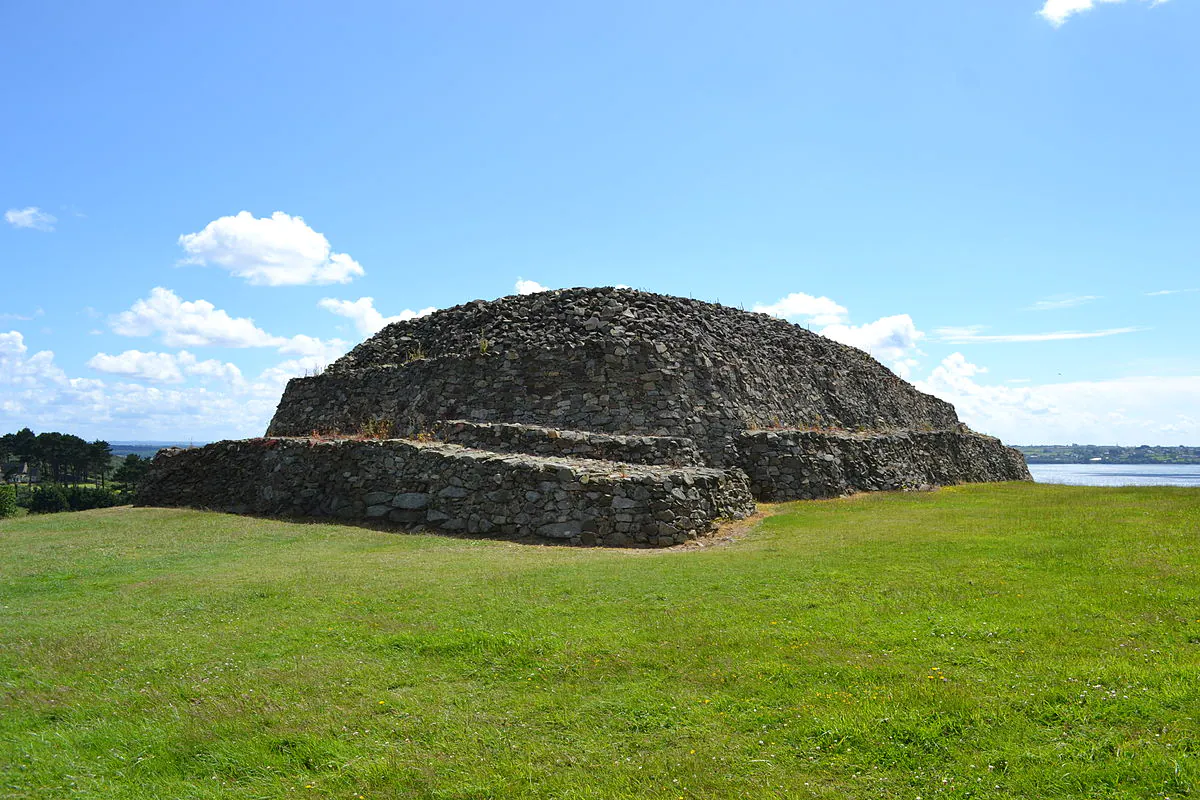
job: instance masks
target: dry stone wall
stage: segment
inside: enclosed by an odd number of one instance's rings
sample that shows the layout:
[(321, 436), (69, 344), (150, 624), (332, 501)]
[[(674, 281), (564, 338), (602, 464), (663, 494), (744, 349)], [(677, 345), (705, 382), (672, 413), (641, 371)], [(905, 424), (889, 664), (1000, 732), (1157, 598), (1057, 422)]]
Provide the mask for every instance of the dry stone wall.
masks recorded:
[(909, 490), (962, 483), (1020, 480), (1031, 480), (1022, 454), (1001, 444), (997, 439), (969, 432), (936, 431), (881, 434), (860, 434), (813, 431), (778, 430), (745, 432), (737, 438), (738, 463), (748, 476), (754, 496), (760, 500), (771, 501), (827, 498), (860, 491)]
[(629, 290), (608, 288), (567, 290), (463, 305), (422, 318), (393, 324), (347, 354), (322, 375), (291, 380), (268, 431), (269, 435), (307, 435), (314, 431), (353, 431), (366, 420), (387, 419), (404, 435), (413, 435), (444, 419), (531, 424), (561, 429), (690, 437), (713, 466), (728, 462), (733, 438), (742, 430), (762, 427), (945, 430), (959, 425), (953, 406), (913, 388), (862, 351), (832, 341), (783, 320), (708, 303)]
[(390, 523), (471, 534), (518, 537), (529, 535), (566, 544), (657, 547), (679, 544), (713, 529), (719, 520), (744, 517), (755, 508), (744, 473), (696, 467), (670, 467), (489, 452), (448, 444), (393, 440), (355, 441), (270, 438), (216, 443), (200, 448), (160, 453), (138, 495), (139, 504), (194, 507), (236, 513), (291, 517), (327, 517), (349, 521)]
[[(917, 390), (863, 352), (780, 320), (699, 301), (621, 289), (570, 289), (468, 304), (387, 326), (318, 376), (290, 380), (265, 439), (221, 443), (157, 458), (139, 497), (144, 504), (192, 506), (245, 513), (376, 521), (484, 535), (531, 536), (576, 544), (667, 546), (703, 534), (721, 519), (741, 517), (753, 511), (753, 499), (782, 500), (828, 497), (855, 491), (916, 488), (965, 482), (1030, 479), (1020, 454), (961, 425), (952, 406)], [(369, 442), (336, 437), (387, 421), (402, 439)]]
[(463, 420), (446, 420), (433, 423), (431, 436), (440, 441), (491, 451), (602, 460), (638, 464), (677, 466), (704, 466), (704, 461), (692, 440), (681, 437), (638, 435), (617, 435), (574, 430), (563, 430), (541, 426), (504, 423), (475, 423)]

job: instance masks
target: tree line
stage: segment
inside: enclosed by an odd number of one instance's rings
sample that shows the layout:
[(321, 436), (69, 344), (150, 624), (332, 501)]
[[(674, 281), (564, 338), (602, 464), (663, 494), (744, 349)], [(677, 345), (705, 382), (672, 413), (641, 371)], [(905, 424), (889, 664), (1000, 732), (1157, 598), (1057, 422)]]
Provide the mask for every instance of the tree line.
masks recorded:
[(35, 512), (75, 510), (116, 505), (124, 501), (145, 473), (151, 461), (132, 453), (123, 459), (114, 456), (108, 442), (101, 440), (88, 441), (76, 435), (52, 431), (35, 434), (27, 427), (16, 432), (0, 435), (0, 465), (3, 469), (4, 493), (14, 504)]
[(1105, 463), (1135, 465), (1166, 464), (1189, 465), (1200, 464), (1200, 447), (1143, 445), (1139, 446), (1093, 445), (1072, 444), (1068, 445), (1036, 445), (1016, 447), (1030, 464), (1070, 464)]

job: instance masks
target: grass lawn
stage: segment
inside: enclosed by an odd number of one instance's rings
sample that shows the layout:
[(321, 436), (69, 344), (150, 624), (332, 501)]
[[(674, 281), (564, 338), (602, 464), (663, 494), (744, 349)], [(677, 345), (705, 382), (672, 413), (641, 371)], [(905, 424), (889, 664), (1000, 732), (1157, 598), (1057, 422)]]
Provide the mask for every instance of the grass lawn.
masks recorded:
[(0, 797), (185, 798), (414, 798), (1181, 797), (1197, 793), (1200, 779), (1200, 490), (1157, 488), (1102, 489), (1010, 483), (787, 505), (735, 543), (692, 551), (640, 552), (526, 546), (174, 510), (124, 508), (0, 520)]

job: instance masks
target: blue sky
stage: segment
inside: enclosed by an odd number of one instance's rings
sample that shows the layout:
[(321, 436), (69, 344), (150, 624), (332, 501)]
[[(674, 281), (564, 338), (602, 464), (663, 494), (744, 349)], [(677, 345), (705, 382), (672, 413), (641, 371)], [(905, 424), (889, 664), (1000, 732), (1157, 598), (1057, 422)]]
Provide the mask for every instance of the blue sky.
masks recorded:
[(1046, 0), (965, 3), (609, 2), (600, 3), (406, 3), (6, 4), (0, 11), (0, 212), (0, 431), (27, 425), (107, 439), (208, 439), (261, 435), (287, 378), (322, 367), (390, 318), (535, 288), (622, 284), (776, 313), (866, 350), (922, 388), (953, 401), (969, 425), (1014, 443), (1200, 444), (1200, 356), (1195, 347), (1200, 299), (1200, 96), (1200, 5), (1192, 0)]

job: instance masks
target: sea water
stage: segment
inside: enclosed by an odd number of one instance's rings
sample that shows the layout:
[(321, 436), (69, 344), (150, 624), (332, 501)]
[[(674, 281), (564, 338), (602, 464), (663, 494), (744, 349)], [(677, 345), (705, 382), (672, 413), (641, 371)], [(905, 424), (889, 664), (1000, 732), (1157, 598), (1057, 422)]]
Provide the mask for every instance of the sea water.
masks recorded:
[(1092, 464), (1030, 464), (1029, 469), (1035, 481), (1041, 483), (1098, 486), (1148, 486), (1152, 485), (1200, 487), (1200, 465), (1129, 465), (1096, 463)]

